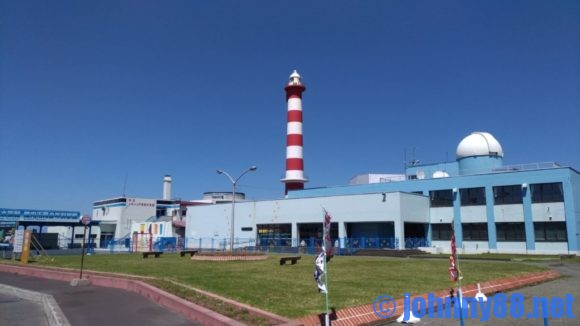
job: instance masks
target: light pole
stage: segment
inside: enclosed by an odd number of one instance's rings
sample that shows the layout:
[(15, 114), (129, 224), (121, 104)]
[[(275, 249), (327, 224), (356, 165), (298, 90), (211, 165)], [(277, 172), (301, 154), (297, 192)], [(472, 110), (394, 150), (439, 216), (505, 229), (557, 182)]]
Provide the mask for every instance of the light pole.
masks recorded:
[(218, 169), (216, 173), (226, 175), (232, 184), (232, 204), (231, 219), (230, 242), (229, 246), (231, 251), (235, 250), (234, 249), (234, 231), (235, 209), (236, 189), (237, 183), (247, 172), (254, 171), (258, 168), (255, 166), (251, 166), (235, 179), (228, 173), (222, 169)]

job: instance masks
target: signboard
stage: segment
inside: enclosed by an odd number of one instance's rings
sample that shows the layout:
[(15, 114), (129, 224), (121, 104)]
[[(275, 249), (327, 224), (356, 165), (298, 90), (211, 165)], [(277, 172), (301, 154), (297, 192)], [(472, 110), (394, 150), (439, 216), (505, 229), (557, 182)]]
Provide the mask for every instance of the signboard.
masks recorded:
[(83, 215), (80, 219), (81, 223), (86, 226), (90, 225), (92, 219), (91, 216), (87, 215)]
[(40, 210), (24, 209), (14, 209), (0, 208), (0, 221), (51, 221), (58, 220), (73, 221), (78, 219), (80, 215), (80, 212), (68, 211)]
[(22, 251), (24, 239), (24, 230), (22, 229), (18, 229), (20, 230), (16, 230), (14, 234), (14, 241), (13, 245), (14, 247), (13, 252), (16, 253), (21, 253)]

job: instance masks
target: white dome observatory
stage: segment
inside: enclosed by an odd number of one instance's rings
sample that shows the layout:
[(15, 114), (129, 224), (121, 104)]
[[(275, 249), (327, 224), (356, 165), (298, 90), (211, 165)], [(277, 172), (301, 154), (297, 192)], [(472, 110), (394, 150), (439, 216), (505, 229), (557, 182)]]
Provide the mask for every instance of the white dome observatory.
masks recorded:
[(456, 154), (460, 174), (465, 174), (484, 173), (503, 166), (503, 150), (500, 144), (494, 136), (487, 132), (473, 132), (462, 140), (457, 147)]

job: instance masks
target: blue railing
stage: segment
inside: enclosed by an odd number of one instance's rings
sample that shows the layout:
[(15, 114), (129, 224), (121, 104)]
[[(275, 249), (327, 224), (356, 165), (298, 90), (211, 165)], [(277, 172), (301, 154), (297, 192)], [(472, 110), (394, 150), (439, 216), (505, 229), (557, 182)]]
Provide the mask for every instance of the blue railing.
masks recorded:
[[(234, 250), (255, 251), (277, 253), (297, 253), (314, 254), (318, 252), (323, 243), (321, 238), (308, 238), (304, 239), (277, 237), (263, 237), (259, 238), (234, 238)], [(150, 245), (151, 250), (169, 252), (179, 251), (185, 248), (203, 251), (225, 251), (229, 249), (230, 238), (216, 237), (189, 238), (173, 237), (153, 238)], [(332, 239), (333, 252), (338, 255), (350, 255), (364, 249), (399, 249), (401, 245), (400, 239), (395, 237), (344, 237)], [(143, 251), (143, 244), (134, 244), (131, 238), (111, 239), (107, 245), (107, 249), (112, 252), (130, 252), (134, 250)], [(428, 247), (429, 243), (426, 238), (413, 237), (404, 239), (402, 248)]]

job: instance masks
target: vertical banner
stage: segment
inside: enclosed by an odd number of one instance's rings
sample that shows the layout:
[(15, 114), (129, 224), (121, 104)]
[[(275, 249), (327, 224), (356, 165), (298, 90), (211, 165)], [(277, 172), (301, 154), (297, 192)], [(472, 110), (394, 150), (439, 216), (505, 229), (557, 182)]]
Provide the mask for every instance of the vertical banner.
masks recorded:
[(13, 245), (14, 247), (13, 252), (16, 253), (22, 253), (23, 244), (24, 238), (24, 231), (23, 229), (19, 229), (15, 231), (14, 236), (14, 240)]
[(22, 253), (20, 257), (20, 259), (21, 263), (26, 264), (28, 263), (30, 251), (30, 247), (32, 234), (32, 230), (25, 230), (24, 233), (22, 248)]
[(332, 253), (332, 244), (330, 230), (331, 232), (331, 216), (325, 209), (324, 212), (324, 242), (324, 246), (326, 250), (326, 255), (331, 257)]
[(451, 242), (451, 254), (449, 258), (449, 269), (448, 267), (450, 280), (453, 282), (457, 282), (459, 277), (459, 271), (457, 265), (457, 259), (456, 246), (455, 235), (454, 231), (452, 231)]

